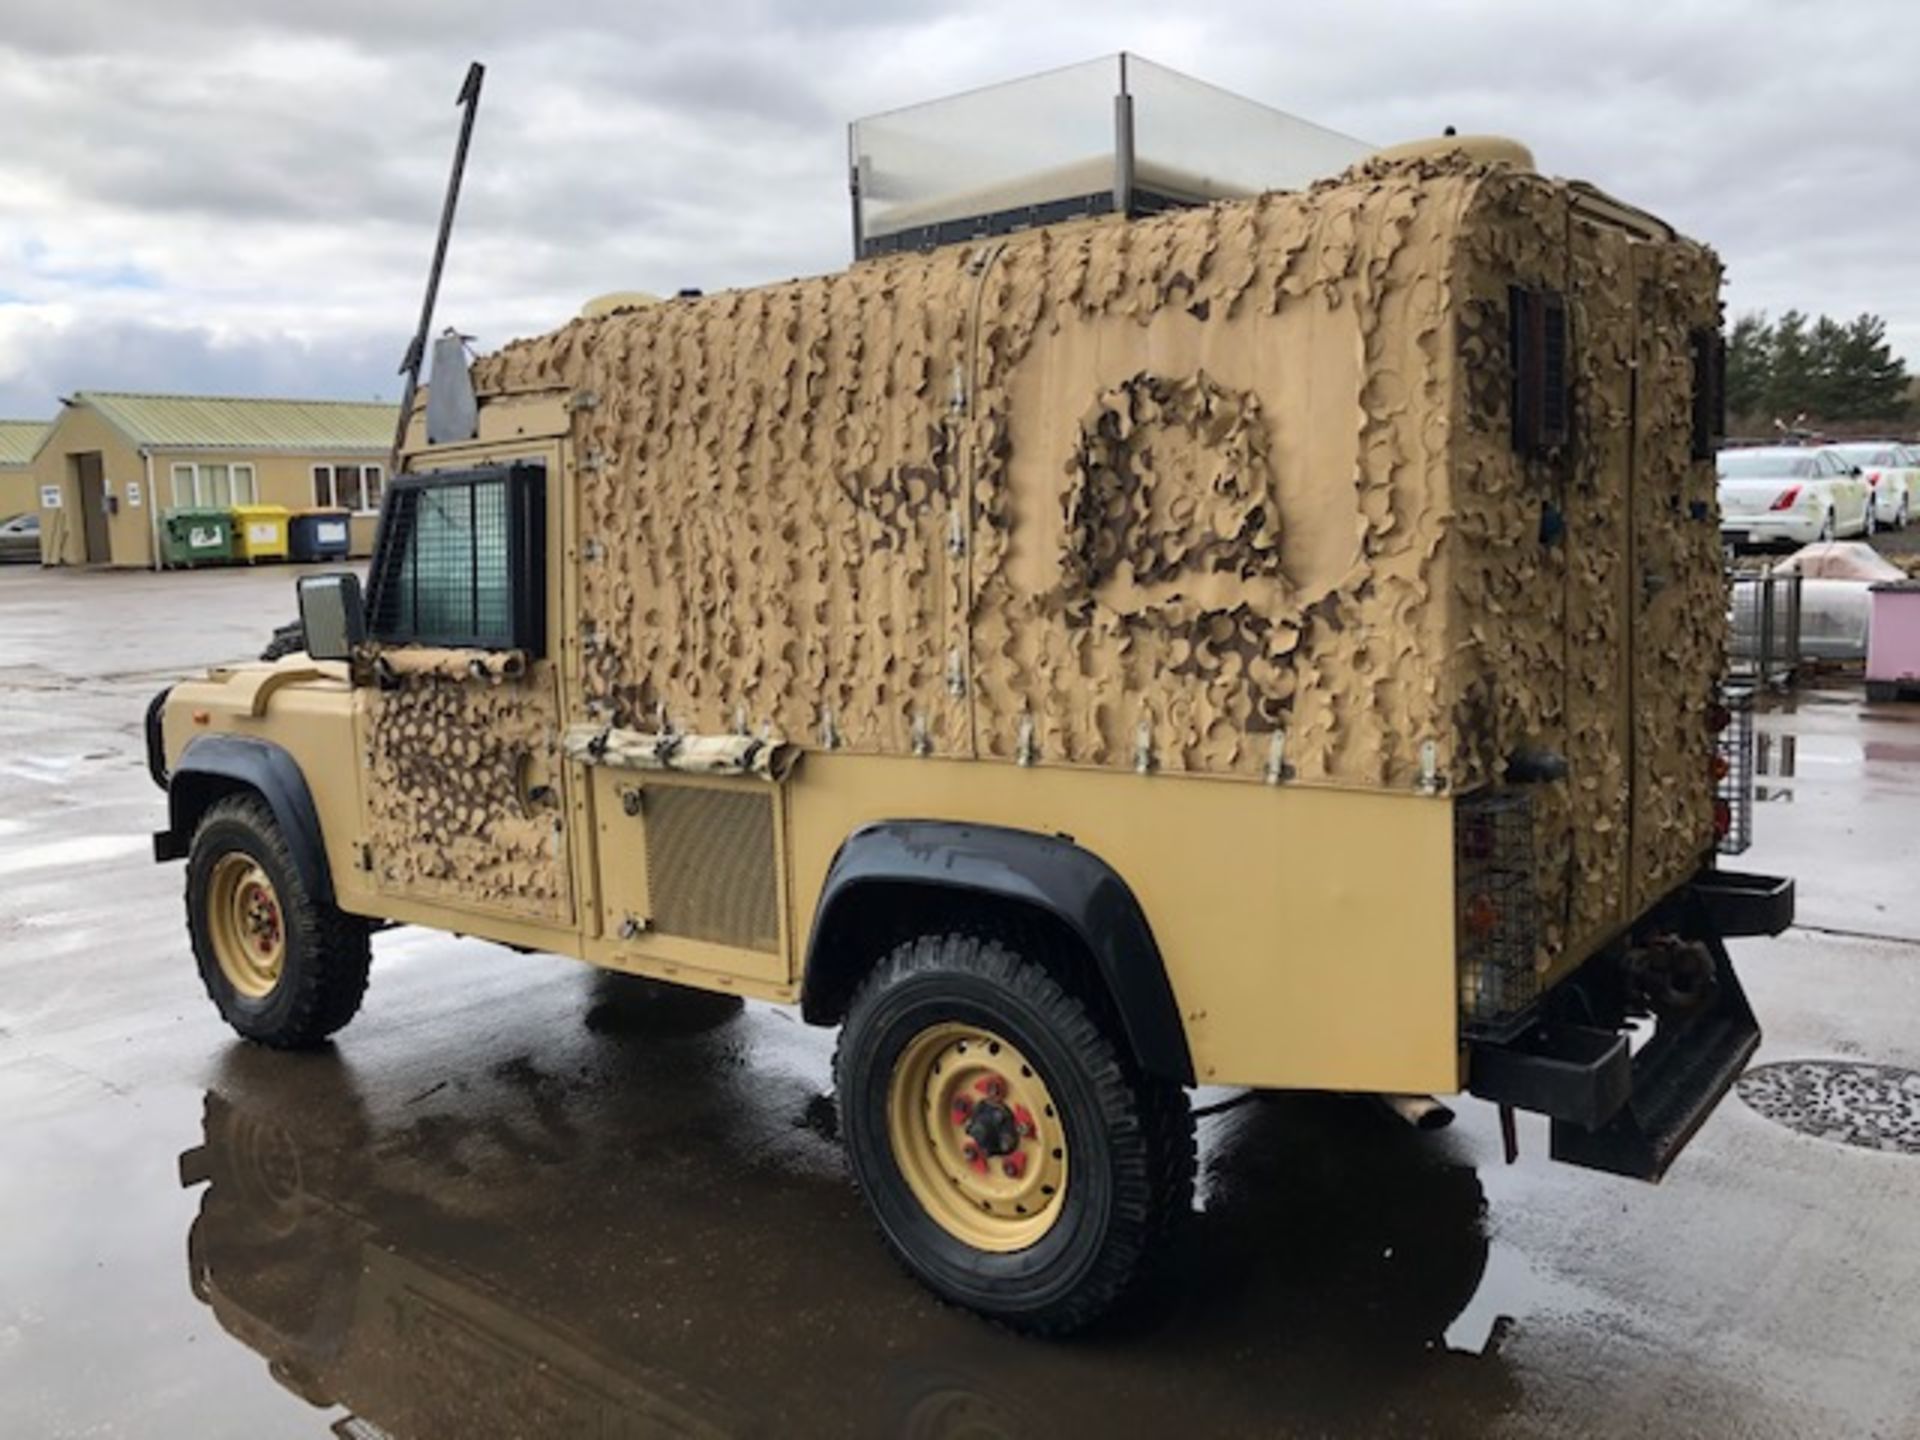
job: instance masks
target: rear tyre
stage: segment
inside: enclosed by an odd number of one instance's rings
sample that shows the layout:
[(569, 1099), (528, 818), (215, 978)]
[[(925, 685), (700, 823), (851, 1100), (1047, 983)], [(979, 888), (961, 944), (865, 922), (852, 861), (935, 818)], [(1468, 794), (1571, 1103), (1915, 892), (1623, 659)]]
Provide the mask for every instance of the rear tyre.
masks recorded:
[(240, 794), (218, 800), (201, 819), (190, 846), (186, 878), (186, 911), (192, 945), (204, 987), (224, 1018), (242, 1037), (278, 1048), (314, 1047), (347, 1023), (358, 1010), (366, 988), (371, 956), (368, 925), (310, 894), (270, 808), (256, 795)]
[(915, 938), (894, 950), (864, 982), (850, 1006), (835, 1059), (840, 1121), (855, 1178), (886, 1241), (907, 1268), (943, 1298), (1024, 1331), (1058, 1334), (1085, 1327), (1113, 1307), (1137, 1284), (1192, 1201), (1194, 1129), (1184, 1089), (1143, 1075), (1090, 1008), (1037, 962), (999, 941), (952, 932)]

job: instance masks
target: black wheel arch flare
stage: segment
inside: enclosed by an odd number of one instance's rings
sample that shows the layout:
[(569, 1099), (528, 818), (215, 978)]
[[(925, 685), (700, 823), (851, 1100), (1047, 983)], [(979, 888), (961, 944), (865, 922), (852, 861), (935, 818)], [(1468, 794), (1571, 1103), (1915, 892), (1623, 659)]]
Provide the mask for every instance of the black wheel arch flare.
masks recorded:
[(950, 912), (954, 904), (1009, 909), (1041, 917), (1075, 937), (1097, 975), (1136, 1059), (1148, 1074), (1190, 1085), (1195, 1075), (1184, 1027), (1157, 943), (1132, 889), (1108, 863), (1069, 838), (989, 825), (945, 821), (895, 820), (866, 825), (847, 838), (830, 866), (809, 936), (801, 997), (804, 1018), (819, 1025), (841, 1021), (854, 988), (882, 954), (862, 942), (873, 907), (930, 904)]
[(169, 828), (153, 836), (156, 860), (183, 858), (201, 816), (214, 801), (241, 788), (257, 792), (270, 808), (310, 896), (331, 905), (334, 894), (317, 808), (299, 765), (282, 746), (255, 737), (208, 733), (191, 740), (168, 779)]

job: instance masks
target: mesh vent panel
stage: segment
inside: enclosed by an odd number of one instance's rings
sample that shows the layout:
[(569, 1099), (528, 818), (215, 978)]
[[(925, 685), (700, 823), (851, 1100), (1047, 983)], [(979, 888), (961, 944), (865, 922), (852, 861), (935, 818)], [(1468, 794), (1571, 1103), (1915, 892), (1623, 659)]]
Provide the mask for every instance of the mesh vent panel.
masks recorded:
[(649, 786), (645, 792), (648, 879), (654, 928), (665, 934), (769, 952), (779, 949), (772, 794), (767, 792), (688, 786)]

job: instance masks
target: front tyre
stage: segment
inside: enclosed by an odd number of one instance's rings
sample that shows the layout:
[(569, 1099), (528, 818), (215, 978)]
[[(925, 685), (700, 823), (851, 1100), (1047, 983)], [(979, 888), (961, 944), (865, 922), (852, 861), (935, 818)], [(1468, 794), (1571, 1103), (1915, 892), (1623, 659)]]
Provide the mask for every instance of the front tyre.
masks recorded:
[(1138, 1282), (1174, 1222), (1190, 1208), (1194, 1173), (1193, 1124), (1183, 1089), (1143, 1075), (1085, 1004), (1040, 965), (1003, 943), (968, 934), (922, 936), (898, 946), (863, 983), (850, 1008), (835, 1060), (841, 1122), (854, 1175), (886, 1240), (905, 1265), (940, 1296), (1022, 1330), (1057, 1334), (1084, 1327), (1111, 1308)]
[(243, 1037), (277, 1048), (314, 1047), (347, 1023), (357, 1011), (366, 988), (371, 955), (368, 925), (309, 893), (269, 806), (252, 793), (222, 798), (208, 809), (195, 831), (189, 852), (186, 879), (186, 910), (191, 942), (204, 986), (225, 1020)]

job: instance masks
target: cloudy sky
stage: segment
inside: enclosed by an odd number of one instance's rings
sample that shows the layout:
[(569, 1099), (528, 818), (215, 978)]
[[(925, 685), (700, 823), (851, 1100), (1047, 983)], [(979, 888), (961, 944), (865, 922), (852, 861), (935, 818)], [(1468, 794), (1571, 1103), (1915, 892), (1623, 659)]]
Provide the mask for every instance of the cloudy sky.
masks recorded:
[(1370, 141), (1389, 143), (1456, 127), (1522, 137), (1547, 171), (1590, 179), (1717, 245), (1728, 265), (1731, 308), (1886, 314), (1898, 349), (1920, 366), (1920, 9), (1907, 0), (1579, 6), (1500, 0), (1477, 3), (1193, 3), (859, 0), (642, 0), (514, 5), (495, 0), (0, 0), (0, 416), (41, 416), (76, 387), (388, 397), (416, 308), (456, 122), (453, 97), (468, 58), (490, 71), (440, 314), (490, 346), (563, 322), (587, 296), (615, 289), (721, 288), (830, 269), (847, 258), (844, 121), (857, 115), (1125, 48)]

